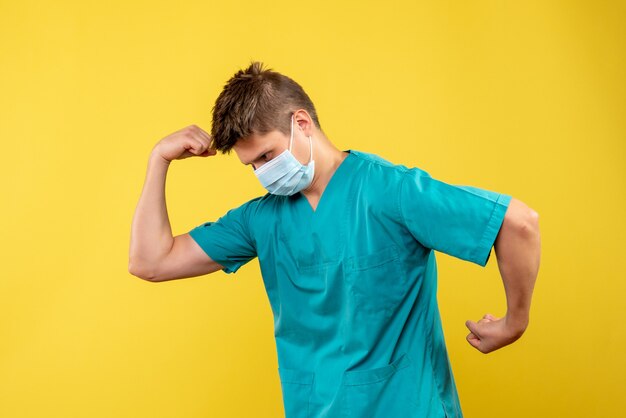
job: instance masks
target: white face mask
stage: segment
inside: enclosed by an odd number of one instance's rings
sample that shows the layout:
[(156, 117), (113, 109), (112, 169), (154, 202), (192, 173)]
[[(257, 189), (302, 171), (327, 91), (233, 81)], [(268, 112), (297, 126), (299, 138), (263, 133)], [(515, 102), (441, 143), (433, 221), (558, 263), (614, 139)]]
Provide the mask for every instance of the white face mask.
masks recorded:
[(304, 189), (309, 186), (313, 179), (314, 171), (314, 162), (312, 152), (312, 137), (309, 135), (310, 147), (310, 159), (307, 165), (301, 164), (291, 152), (294, 134), (293, 129), (294, 119), (292, 113), (291, 120), (291, 125), (290, 144), (289, 148), (254, 171), (255, 174), (263, 186), (272, 194), (290, 196)]

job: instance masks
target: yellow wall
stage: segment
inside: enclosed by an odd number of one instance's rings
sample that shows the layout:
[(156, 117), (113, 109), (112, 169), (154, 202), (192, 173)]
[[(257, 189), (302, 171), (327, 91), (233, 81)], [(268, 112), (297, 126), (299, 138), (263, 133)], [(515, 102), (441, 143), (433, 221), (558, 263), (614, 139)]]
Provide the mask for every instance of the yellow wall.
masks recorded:
[[(625, 59), (624, 2), (599, 1), (365, 2), (251, 2), (1, 1), (0, 6), (1, 273), (0, 288), (0, 417), (278, 417), (283, 415), (271, 312), (256, 259), (230, 277), (224, 273), (154, 284), (138, 279), (127, 272), (130, 225), (152, 146), (165, 135), (193, 123), (210, 130), (210, 110), (225, 81), (254, 58), (300, 82), (316, 104), (323, 129), (338, 148), (373, 152), (396, 163), (420, 167), (441, 180), (504, 192), (520, 199), (540, 213), (543, 251), (528, 330), (518, 342), (485, 356), (467, 344), (465, 320), (505, 314), (504, 290), (494, 255), (485, 269), (439, 253), (439, 300), (446, 338), (465, 417), (607, 417), (622, 409), (626, 386), (624, 297), (626, 288), (624, 247), (626, 190)], [(167, 204), (174, 235), (180, 234), (265, 191), (234, 154), (210, 159), (193, 158), (173, 163), (167, 179)]]

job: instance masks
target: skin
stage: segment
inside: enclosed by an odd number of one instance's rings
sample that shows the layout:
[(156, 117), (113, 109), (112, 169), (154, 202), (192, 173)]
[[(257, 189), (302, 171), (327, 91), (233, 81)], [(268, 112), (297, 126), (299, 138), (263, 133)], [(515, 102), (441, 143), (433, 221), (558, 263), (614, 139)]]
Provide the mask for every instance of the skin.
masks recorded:
[[(313, 210), (316, 209), (323, 191), (337, 168), (348, 155), (334, 146), (323, 133), (314, 124), (306, 110), (300, 109), (294, 113), (294, 138), (291, 152), (301, 164), (306, 165), (310, 159), (310, 148), (308, 136), (312, 136), (315, 165), (314, 176), (310, 185), (301, 192), (307, 199)], [(246, 165), (250, 165), (255, 170), (285, 150), (289, 148), (289, 136), (278, 131), (274, 131), (262, 136), (252, 135), (243, 140), (237, 141), (233, 148), (241, 162)], [(257, 158), (263, 151), (268, 151), (261, 158)]]
[[(221, 270), (223, 266), (211, 259), (187, 233), (173, 237), (165, 201), (165, 181), (168, 169), (172, 161), (193, 157), (211, 157), (217, 154), (216, 150), (210, 148), (211, 138), (207, 132), (194, 124), (169, 135), (158, 142), (151, 152), (144, 186), (132, 221), (129, 257), (129, 273), (150, 282), (158, 282), (200, 276)], [(501, 319), (487, 312), (479, 321), (466, 320), (465, 324), (470, 333), (465, 337), (469, 344), (477, 350), (485, 354), (506, 346), (520, 338), (527, 328), (532, 294), (539, 267), (540, 257), (540, 239), (538, 214), (517, 198), (512, 198), (494, 245), (499, 270), (503, 281), (507, 303), (507, 312)], [(314, 177), (310, 185), (301, 192), (315, 211), (327, 184), (337, 168), (348, 154), (336, 148), (320, 130), (316, 128), (305, 109), (295, 111), (293, 147), (291, 151), (302, 164), (307, 164), (310, 158), (309, 136), (312, 135), (315, 166)], [(237, 142), (233, 148), (241, 162), (251, 169), (257, 169), (289, 147), (289, 137), (276, 130), (264, 135), (253, 135)]]
[(477, 322), (466, 320), (466, 326), (471, 332), (466, 336), (467, 341), (475, 348), (485, 354), (512, 343), (521, 337), (528, 325), (531, 299), (540, 263), (541, 244), (539, 226), (539, 215), (518, 199), (512, 198), (494, 245), (499, 270), (503, 281), (507, 303), (507, 312), (504, 317), (498, 318), (488, 312)]

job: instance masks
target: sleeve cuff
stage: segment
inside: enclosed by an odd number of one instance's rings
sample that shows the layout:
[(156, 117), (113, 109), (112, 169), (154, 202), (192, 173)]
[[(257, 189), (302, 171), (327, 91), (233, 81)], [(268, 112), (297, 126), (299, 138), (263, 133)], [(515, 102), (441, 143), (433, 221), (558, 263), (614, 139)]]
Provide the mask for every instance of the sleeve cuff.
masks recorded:
[[(218, 250), (211, 246), (211, 242), (203, 239), (203, 235), (200, 234), (199, 227), (196, 227), (188, 232), (192, 238), (212, 260), (220, 264), (225, 267), (221, 270), (227, 274), (234, 273), (241, 267), (242, 263), (232, 261), (226, 258), (220, 257)], [(215, 223), (213, 222), (208, 222), (203, 225)]]
[(472, 259), (476, 264), (485, 267), (491, 255), (491, 250), (493, 246), (504, 219), (505, 214), (512, 198), (512, 195), (500, 194), (496, 202), (485, 230), (473, 255)]

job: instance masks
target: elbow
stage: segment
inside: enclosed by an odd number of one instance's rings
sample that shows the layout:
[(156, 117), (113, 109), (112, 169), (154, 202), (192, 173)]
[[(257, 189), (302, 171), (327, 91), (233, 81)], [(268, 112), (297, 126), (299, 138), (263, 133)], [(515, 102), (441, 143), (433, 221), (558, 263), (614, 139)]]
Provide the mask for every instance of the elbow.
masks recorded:
[(150, 270), (137, 263), (130, 260), (128, 266), (128, 270), (130, 274), (141, 279), (152, 282), (155, 277), (154, 273)]
[(539, 236), (539, 214), (531, 208), (528, 208), (525, 215), (523, 219), (519, 224), (519, 228), (520, 232), (523, 236), (531, 238)]
[(539, 214), (523, 202), (513, 197), (506, 212), (502, 227), (516, 234), (531, 238), (539, 233)]

